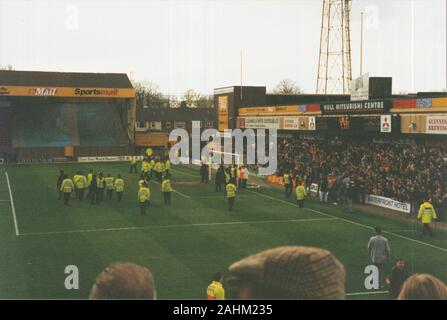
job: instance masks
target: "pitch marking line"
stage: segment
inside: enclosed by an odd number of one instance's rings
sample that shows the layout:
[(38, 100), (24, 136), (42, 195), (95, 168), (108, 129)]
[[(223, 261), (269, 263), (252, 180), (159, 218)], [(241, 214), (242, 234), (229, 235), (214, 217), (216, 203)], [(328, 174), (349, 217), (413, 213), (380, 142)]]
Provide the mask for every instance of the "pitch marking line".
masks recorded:
[(14, 203), (13, 196), (10, 184), (9, 176), (7, 172), (5, 172), (6, 179), (9, 191), (11, 207), (13, 215), (14, 224), (15, 228), (15, 232), (16, 236), (18, 236), (20, 235), (18, 225), (15, 209)]
[(25, 233), (20, 234), (20, 236), (41, 235), (69, 234), (82, 233), (103, 232), (118, 231), (139, 230), (162, 229), (166, 229), (188, 227), (201, 227), (214, 226), (237, 225), (262, 224), (279, 223), (295, 223), (306, 222), (323, 221), (336, 220), (333, 218), (319, 218), (317, 219), (305, 219), (283, 220), (274, 220), (252, 221), (234, 221), (230, 222), (210, 223), (186, 224), (175, 225), (155, 226), (131, 227), (116, 228), (96, 229), (92, 229), (60, 231), (47, 232)]
[[(173, 192), (178, 194), (183, 197), (188, 199), (192, 199), (192, 197), (178, 191), (174, 189), (173, 188)], [(152, 181), (149, 182), (153, 182), (159, 185), (160, 185), (162, 184), (157, 181), (150, 180)]]
[[(447, 249), (421, 241), (388, 231), (381, 231), (384, 233), (403, 239), (416, 243), (430, 247), (440, 250), (447, 253)], [(343, 218), (316, 210), (308, 208), (303, 208), (306, 210), (315, 212), (325, 216), (335, 218), (342, 221), (352, 224), (356, 225), (363, 228), (372, 229), (373, 227)], [(257, 192), (249, 190), (246, 191), (248, 191), (270, 199), (274, 200), (288, 204), (292, 206), (298, 207), (298, 205), (291, 202), (290, 202), (273, 197)]]
[(370, 295), (386, 294), (389, 292), (387, 291), (372, 291), (368, 292), (369, 291), (365, 292), (349, 293), (346, 294), (346, 296), (353, 296)]
[[(214, 195), (206, 196), (195, 196), (191, 198), (195, 199), (208, 199), (206, 198), (214, 199), (227, 199), (223, 193), (222, 195), (218, 196), (220, 195), (212, 196)], [(250, 198), (254, 198), (257, 196), (255, 195), (237, 195), (237, 198), (244, 197)]]

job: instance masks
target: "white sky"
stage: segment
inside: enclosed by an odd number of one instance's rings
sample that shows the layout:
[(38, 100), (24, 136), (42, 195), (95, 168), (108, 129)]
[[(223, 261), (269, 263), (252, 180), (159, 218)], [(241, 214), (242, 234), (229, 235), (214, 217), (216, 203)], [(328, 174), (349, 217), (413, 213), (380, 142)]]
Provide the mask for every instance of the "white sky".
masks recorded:
[[(315, 93), (321, 20), (322, 0), (270, 0), (232, 1), (228, 0), (194, 1), (46, 1), (0, 0), (0, 65), (11, 64), (18, 70), (109, 72), (133, 72), (136, 81), (150, 81), (157, 84), (164, 93), (179, 94), (190, 88), (210, 95), (215, 87), (240, 84), (240, 51), (242, 48), (244, 60), (243, 77), (244, 85), (265, 85), (271, 90), (281, 79), (291, 78), (307, 93)], [(359, 76), (360, 12), (365, 12), (364, 37), (364, 72), (369, 72), (371, 76), (393, 76), (393, 92), (433, 91), (446, 89), (446, 0), (353, 0), (351, 16), (351, 39), (353, 76)]]

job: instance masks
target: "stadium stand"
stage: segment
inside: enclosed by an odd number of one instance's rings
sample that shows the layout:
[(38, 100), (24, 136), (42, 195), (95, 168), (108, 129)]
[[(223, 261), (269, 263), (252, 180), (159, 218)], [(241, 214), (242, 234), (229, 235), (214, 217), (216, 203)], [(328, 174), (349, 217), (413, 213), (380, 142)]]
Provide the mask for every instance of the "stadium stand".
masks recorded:
[(112, 108), (106, 104), (77, 104), (78, 123), (80, 142), (80, 146), (125, 146), (131, 144), (131, 143), (124, 129), (124, 126), (116, 108)]
[(7, 148), (11, 147), (12, 133), (12, 108), (8, 107), (1, 107), (0, 105), (0, 148), (5, 147), (3, 148)]

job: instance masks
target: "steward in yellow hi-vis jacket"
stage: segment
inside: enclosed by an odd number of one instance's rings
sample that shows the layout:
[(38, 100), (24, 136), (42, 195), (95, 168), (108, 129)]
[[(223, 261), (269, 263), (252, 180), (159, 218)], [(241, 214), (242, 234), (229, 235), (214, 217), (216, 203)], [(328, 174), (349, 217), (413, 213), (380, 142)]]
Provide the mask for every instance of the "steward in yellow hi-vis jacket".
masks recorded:
[(87, 179), (88, 191), (87, 198), (90, 198), (92, 195), (92, 188), (93, 174), (94, 174), (92, 169), (90, 169), (88, 174), (87, 175)]
[(153, 168), (153, 169), (155, 172), (156, 177), (159, 182), (161, 183), (162, 181), (163, 165), (158, 159)]
[(283, 176), (284, 185), (285, 189), (285, 196), (286, 198), (290, 198), (292, 193), (292, 178), (289, 172), (290, 171), (286, 171)]
[(74, 187), (73, 181), (70, 179), (65, 175), (63, 180), (61, 186), (60, 190), (63, 192), (63, 196), (64, 204), (67, 206), (69, 206), (69, 202), (70, 196), (73, 191)]
[(105, 186), (105, 179), (102, 172), (97, 176), (97, 196), (96, 194), (97, 199), (96, 203), (99, 204), (100, 201), (103, 201)]
[(110, 175), (112, 174), (108, 174), (106, 178), (105, 178), (106, 196), (107, 200), (112, 200), (113, 193), (114, 189), (114, 178)]
[(171, 168), (171, 163), (169, 159), (165, 161), (165, 173), (166, 175), (170, 173), (169, 172)]
[(163, 179), (161, 186), (161, 190), (163, 194), (164, 199), (164, 203), (170, 205), (171, 203), (171, 192), (173, 191), (170, 178), (168, 176), (164, 176)]
[(74, 189), (76, 198), (78, 199), (78, 190), (76, 186), (77, 182), (78, 179), (81, 174), (80, 170), (79, 172), (78, 170), (77, 172), (73, 177), (72, 181), (74, 185)]
[(81, 174), (77, 175), (77, 178), (75, 183), (75, 187), (77, 191), (77, 195), (79, 200), (82, 202), (84, 197), (84, 192), (85, 190), (88, 186), (88, 182), (86, 177), (81, 173)]
[(120, 174), (118, 174), (117, 177), (114, 182), (114, 187), (117, 197), (118, 202), (121, 202), (124, 190), (124, 180), (122, 179)]
[(228, 201), (228, 205), (229, 211), (232, 211), (236, 195), (236, 192), (237, 188), (235, 184), (235, 179), (232, 178), (228, 184), (226, 186), (226, 194)]
[(304, 208), (304, 200), (307, 195), (306, 189), (305, 188), (301, 183), (300, 181), (297, 181), (296, 194), (296, 196), (298, 203), (299, 208)]
[(138, 200), (140, 205), (140, 209), (141, 215), (146, 215), (146, 209), (149, 203), (150, 197), (150, 191), (149, 187), (145, 181), (140, 188), (138, 192)]
[(223, 277), (219, 271), (215, 276), (214, 275), (213, 281), (207, 288), (207, 299), (210, 300), (225, 300), (225, 291), (222, 284), (223, 280)]
[(426, 200), (420, 207), (419, 212), (417, 218), (420, 219), (423, 225), (422, 233), (424, 237), (425, 236), (427, 235), (434, 236), (430, 227), (430, 223), (432, 222), (432, 219), (437, 219), (437, 216), (434, 208), (432, 204), (431, 203), (431, 199), (426, 199)]
[(137, 160), (136, 156), (131, 156), (130, 159), (130, 169), (129, 173), (134, 173), (132, 172), (138, 173), (137, 166)]

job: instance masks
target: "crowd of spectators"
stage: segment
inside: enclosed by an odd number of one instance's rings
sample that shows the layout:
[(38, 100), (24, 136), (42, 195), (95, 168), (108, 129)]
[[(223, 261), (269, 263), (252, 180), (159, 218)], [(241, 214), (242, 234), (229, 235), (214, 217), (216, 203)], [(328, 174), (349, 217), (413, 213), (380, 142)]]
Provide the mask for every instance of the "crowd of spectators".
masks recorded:
[(337, 201), (343, 193), (345, 179), (354, 179), (358, 187), (360, 196), (367, 194), (372, 194), (387, 197), (398, 201), (412, 203), (414, 208), (421, 202), (425, 196), (431, 196), (433, 205), (443, 213), (447, 207), (447, 148), (431, 148), (421, 145), (414, 145), (394, 143), (374, 143), (370, 141), (355, 139), (340, 139), (336, 138), (317, 140), (307, 140), (295, 138), (286, 138), (278, 140), (278, 174), (282, 175), (285, 170), (290, 170), (308, 185), (315, 183), (329, 187), (330, 200)]

